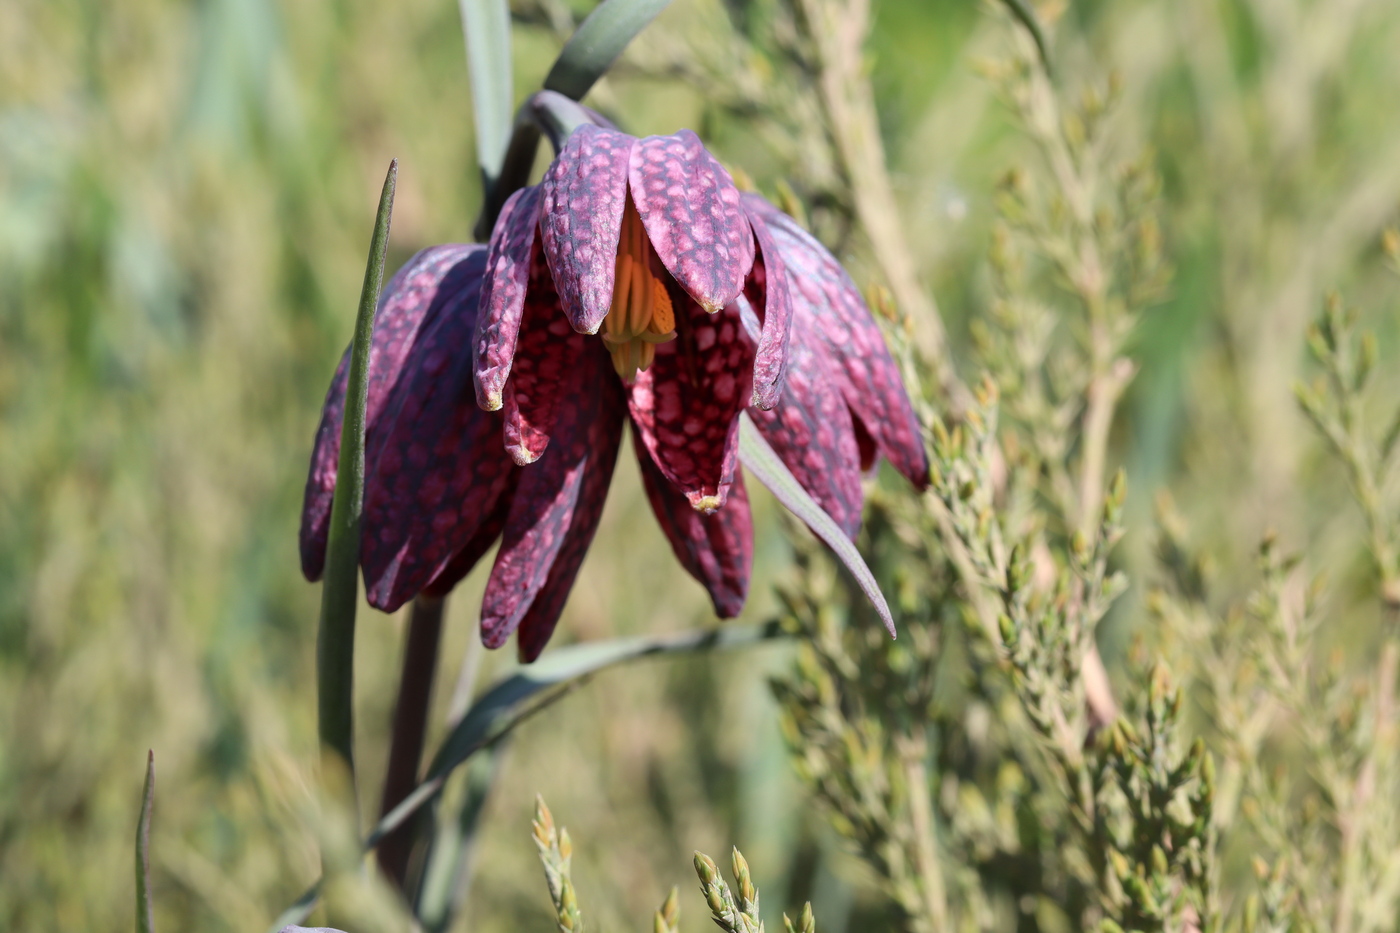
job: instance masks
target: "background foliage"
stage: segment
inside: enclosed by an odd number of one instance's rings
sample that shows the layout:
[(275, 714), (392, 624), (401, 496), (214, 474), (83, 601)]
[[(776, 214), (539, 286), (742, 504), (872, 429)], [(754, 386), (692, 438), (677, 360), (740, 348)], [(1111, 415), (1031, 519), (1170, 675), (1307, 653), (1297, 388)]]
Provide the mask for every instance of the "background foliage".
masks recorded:
[[(128, 855), (146, 749), (154, 748), (161, 774), (152, 847), (158, 928), (259, 929), (316, 876), (322, 826), (313, 807), (315, 591), (296, 573), (295, 523), (317, 408), (348, 331), (379, 183), (391, 155), (401, 163), (390, 267), (428, 243), (467, 239), (479, 198), (458, 10), (446, 0), (304, 4), (238, 0), (18, 3), (0, 4), (0, 723), (0, 925), (13, 929), (124, 929), (133, 897)], [(1290, 895), (1350, 929), (1390, 929), (1384, 909), (1353, 905), (1370, 862), (1334, 879), (1325, 866), (1348, 842), (1338, 806), (1382, 829), (1400, 821), (1391, 793), (1363, 809), (1333, 792), (1370, 755), (1236, 715), (1257, 707), (1344, 724), (1375, 719), (1352, 686), (1367, 679), (1388, 633), (1365, 511), (1352, 504), (1349, 469), (1299, 409), (1292, 386), (1323, 371), (1304, 339), (1328, 289), (1339, 288), (1375, 336), (1373, 383), (1359, 410), (1383, 426), (1397, 396), (1400, 290), (1381, 233), (1400, 216), (1400, 10), (1382, 0), (1124, 0), (1054, 9), (1055, 86), (1069, 113), (1084, 113), (1086, 87), (1110, 97), (1088, 164), (1110, 175), (1134, 159), (1162, 181), (1149, 206), (1172, 274), (1119, 349), (1140, 368), (1110, 426), (1108, 466), (1126, 468), (1125, 536), (1111, 560), (1131, 584), (1098, 631), (1120, 697), (1143, 686), (1144, 659), (1166, 658), (1189, 695), (1180, 714), (1220, 754), (1224, 821), (1238, 804), (1247, 829), (1222, 843), (1222, 875), (1259, 894), (1255, 916), (1288, 916)], [(863, 285), (888, 285), (926, 347), (936, 299), (957, 373), (971, 386), (999, 362), (984, 340), (1010, 297), (1070, 318), (1058, 272), (1032, 264), (1030, 281), (1008, 280), (1000, 238), (1020, 191), (1047, 211), (1030, 245), (1051, 239), (1064, 180), (1044, 171), (1036, 141), (1070, 124), (1041, 125), (1016, 96), (1024, 50), (1007, 20), (965, 0), (875, 3), (867, 59), (803, 42), (803, 22), (857, 5), (677, 0), (590, 98), (639, 134), (692, 126), (770, 196), (789, 192)], [(553, 920), (524, 831), (539, 790), (579, 838), (574, 873), (596, 926), (635, 929), (690, 866), (692, 849), (744, 848), (763, 888), (767, 923), (810, 898), (823, 930), (899, 928), (887, 885), (829, 827), (792, 771), (764, 675), (790, 671), (791, 648), (768, 648), (614, 670), (522, 728), (507, 749), (485, 819), (464, 930), (548, 929)], [(710, 620), (701, 593), (672, 564), (627, 459), (559, 633), (564, 640), (687, 628)], [(403, 620), (364, 615), (360, 625), (361, 773), (381, 774)], [(868, 76), (891, 187), (883, 194), (849, 169), (872, 151), (843, 149), (816, 73), (839, 67)], [(534, 88), (585, 5), (519, 3), (512, 37), (519, 88)], [(773, 582), (794, 582), (780, 519), (762, 507), (751, 620), (774, 614)], [(437, 705), (449, 709), (457, 660), (471, 650), (477, 580), (453, 596)], [(1298, 765), (1299, 783), (1255, 789), (1251, 813), (1247, 783), (1279, 761)], [(1241, 674), (1282, 656), (1294, 666), (1256, 686)], [(1058, 921), (1032, 904), (1006, 921), (1048, 930)], [(1307, 834), (1290, 867), (1273, 850)], [(1306, 581), (1326, 570), (1329, 585), (1305, 600)], [(1249, 636), (1208, 647), (1231, 623)], [(1246, 855), (1267, 854), (1254, 883)], [(513, 663), (491, 655), (483, 678)], [(1310, 406), (1326, 433), (1330, 407)]]

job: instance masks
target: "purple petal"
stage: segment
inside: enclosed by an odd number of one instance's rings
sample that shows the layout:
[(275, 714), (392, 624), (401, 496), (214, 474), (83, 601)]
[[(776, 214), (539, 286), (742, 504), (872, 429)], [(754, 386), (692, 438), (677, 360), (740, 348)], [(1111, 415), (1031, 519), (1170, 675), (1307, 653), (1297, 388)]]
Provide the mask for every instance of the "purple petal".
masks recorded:
[[(387, 396), (399, 379), (413, 343), (423, 325), (438, 313), (459, 314), (461, 302), (474, 305), (469, 312), (474, 315), (484, 267), (485, 251), (481, 245), (449, 244), (421, 250), (397, 272), (382, 294), (376, 317), (370, 352), (366, 416), (367, 452), (384, 432), (382, 421)], [(300, 536), (302, 570), (308, 580), (318, 580), (323, 570), (328, 525), (336, 479), (349, 355), (347, 348), (328, 390), (314, 445), (305, 493)]]
[(636, 140), (628, 135), (598, 126), (583, 125), (572, 134), (542, 180), (543, 202), (540, 227), (544, 248), (563, 307), (573, 327), (581, 333), (595, 334), (610, 308), (614, 285), (616, 258), (626, 196), (630, 155)]
[(749, 399), (753, 366), (753, 344), (743, 329), (736, 304), (711, 316), (696, 303), (673, 289), (678, 335), (675, 340), (657, 345), (653, 365), (639, 374), (629, 394), (629, 409), (640, 439), (663, 476), (689, 499), (692, 507), (709, 513), (722, 506), (736, 471), (738, 434), (737, 418)]
[(831, 370), (852, 413), (891, 464), (921, 489), (928, 485), (928, 463), (919, 425), (898, 370), (861, 295), (835, 258), (796, 222), (758, 195), (744, 194), (744, 206), (756, 223), (766, 223), (786, 267), (793, 303), (794, 329), (810, 330), (820, 337), (836, 366)]
[(516, 463), (522, 466), (535, 462), (546, 450), (558, 407), (577, 375), (589, 345), (602, 343), (574, 331), (562, 313), (542, 253), (537, 249), (520, 330), (516, 358), (504, 392), (504, 433), (505, 449)]
[(752, 230), (741, 208), (740, 195), (728, 172), (716, 162), (693, 132), (683, 129), (674, 136), (648, 137), (637, 142), (631, 153), (629, 179), (631, 195), (658, 258), (677, 281), (705, 310), (716, 313), (739, 294), (755, 259)]
[(513, 481), (514, 466), (500, 448), (501, 416), (481, 411), (471, 399), (472, 356), (462, 351), (475, 330), (477, 302), (461, 302), (454, 314), (440, 313), (422, 328), (410, 352), (410, 363), (384, 405), (391, 425), (380, 443), (366, 453), (368, 471), (361, 557), (369, 603), (385, 611), (393, 611), (441, 575), (454, 557), (468, 549)]
[(788, 359), (787, 384), (779, 405), (771, 411), (749, 408), (749, 417), (798, 482), (835, 521), (847, 536), (854, 539), (860, 525), (863, 502), (860, 453), (850, 411), (837, 386), (833, 363), (815, 336), (795, 330)]
[(521, 661), (535, 661), (553, 632), (587, 551), (597, 529), (617, 458), (625, 415), (625, 400), (620, 382), (613, 377), (599, 380), (598, 410), (592, 421), (588, 438), (589, 452), (582, 484), (574, 512), (547, 578), (519, 623), (517, 644)]
[[(522, 476), (509, 513), (501, 545), (483, 597), (481, 624), (483, 644), (497, 649), (513, 633), (543, 587), (569, 532), (590, 465), (594, 463), (594, 421), (608, 414), (603, 393), (615, 394), (615, 380), (604, 378), (611, 364), (600, 343), (594, 341), (590, 352), (573, 361), (569, 388), (574, 402), (562, 416), (555, 441), (540, 461), (521, 471)], [(605, 470), (610, 477), (615, 453)]]
[(764, 410), (772, 409), (782, 395), (788, 349), (791, 336), (792, 304), (786, 269), (775, 243), (763, 220), (756, 220), (752, 226), (760, 252), (745, 286), (745, 292), (754, 308), (762, 310), (762, 329), (755, 356), (752, 405)]
[(692, 509), (686, 498), (675, 490), (658, 469), (634, 434), (634, 446), (647, 496), (660, 525), (680, 563), (708, 592), (717, 615), (723, 619), (738, 616), (745, 602), (752, 565), (753, 552), (751, 511), (742, 475), (736, 477), (724, 506), (709, 516)]
[(510, 472), (510, 479), (493, 507), (471, 539), (449, 561), (424, 588), (423, 593), (430, 596), (446, 596), (461, 580), (465, 578), (501, 535), (505, 525), (521, 471), (514, 470)]
[(522, 188), (510, 196), (504, 206), (491, 236), (487, 280), (481, 296), (481, 310), (473, 343), (476, 353), (474, 377), (477, 401), (481, 408), (490, 411), (501, 409), (503, 402), (503, 387), (511, 371), (529, 283), (531, 278), (540, 204), (539, 186)]

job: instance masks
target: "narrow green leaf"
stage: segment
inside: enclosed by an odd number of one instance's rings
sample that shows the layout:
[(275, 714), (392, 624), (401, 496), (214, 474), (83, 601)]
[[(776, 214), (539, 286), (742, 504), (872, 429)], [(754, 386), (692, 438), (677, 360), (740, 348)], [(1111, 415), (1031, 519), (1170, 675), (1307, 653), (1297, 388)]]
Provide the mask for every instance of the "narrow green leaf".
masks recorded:
[(1030, 34), (1036, 46), (1047, 75), (1052, 73), (1047, 33), (1041, 19), (1029, 0), (1003, 0), (1012, 15)]
[(150, 835), (155, 780), (153, 751), (148, 751), (148, 761), (144, 784), (142, 803), (139, 815), (135, 849), (136, 915), (136, 933), (154, 933), (153, 905), (150, 890), (150, 861), (149, 857)]
[(445, 933), (465, 906), (475, 855), (476, 833), (482, 813), (495, 781), (507, 742), (501, 741), (473, 756), (466, 769), (463, 797), (451, 818), (441, 819), (430, 847), (417, 898), (415, 914), (426, 933)]
[[(477, 702), (447, 736), (429, 768), (424, 782), (395, 809), (384, 817), (372, 833), (367, 844), (374, 845), (383, 834), (393, 829), (439, 791), (447, 776), (475, 752), (501, 738), (525, 718), (561, 697), (563, 693), (594, 673), (613, 666), (646, 657), (744, 646), (780, 636), (783, 632), (774, 624), (753, 628), (728, 627), (667, 636), (622, 639), (577, 645), (551, 652), (499, 682)], [(539, 703), (528, 703), (542, 692), (554, 687), (562, 688)]]
[(857, 549), (838, 525), (805, 490), (762, 436), (747, 414), (741, 414), (740, 442), (739, 455), (744, 467), (763, 483), (785, 507), (806, 524), (836, 555), (846, 566), (879, 615), (892, 638), (897, 637), (892, 614), (876, 580)]
[[(546, 653), (537, 661), (504, 678), (486, 692), (451, 731), (433, 761), (423, 782), (376, 825), (365, 843), (369, 849), (439, 794), (448, 776), (475, 753), (498, 742), (528, 717), (557, 701), (594, 674), (614, 666), (649, 657), (744, 647), (786, 636), (775, 621), (758, 627), (727, 627), (664, 636), (623, 639), (577, 645)], [(319, 894), (319, 882), (279, 917), (273, 931), (306, 918), (314, 907)]]
[(669, 4), (671, 0), (604, 0), (584, 21), (565, 45), (545, 80), (543, 88), (561, 93), (575, 100), (581, 100), (621, 54), (628, 44)]
[(317, 648), (318, 700), (318, 726), (324, 754), (328, 752), (340, 757), (353, 782), (353, 663), (361, 521), (364, 495), (365, 467), (364, 447), (369, 355), (375, 315), (382, 284), (397, 173), (397, 159), (389, 167), (380, 198), (355, 325), (344, 410), (336, 484), (329, 527)]
[(513, 101), (509, 6), (507, 0), (459, 0), (466, 46), (473, 104), (478, 162), (487, 189), (494, 185), (500, 173), (513, 123)]

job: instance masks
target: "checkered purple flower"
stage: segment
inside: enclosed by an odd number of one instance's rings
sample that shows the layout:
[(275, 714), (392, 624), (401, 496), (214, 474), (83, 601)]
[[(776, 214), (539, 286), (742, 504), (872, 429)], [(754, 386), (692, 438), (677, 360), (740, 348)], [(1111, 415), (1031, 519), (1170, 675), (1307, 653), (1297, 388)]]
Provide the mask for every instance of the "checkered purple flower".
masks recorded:
[[(371, 351), (366, 448), (366, 495), (361, 558), (370, 604), (391, 612), (419, 593), (444, 594), (500, 539), (481, 612), (483, 641), (496, 648), (518, 629), (521, 658), (536, 658), (551, 635), (598, 524), (626, 422), (630, 422), (646, 495), (681, 564), (707, 588), (719, 616), (734, 617), (745, 602), (752, 559), (752, 520), (737, 457), (739, 416), (744, 410), (795, 477), (850, 536), (858, 530), (862, 505), (861, 476), (881, 454), (917, 486), (927, 484), (928, 466), (918, 425), (894, 363), (857, 289), (831, 254), (791, 219), (756, 194), (742, 194), (692, 132), (641, 139), (589, 124), (572, 133), (541, 183), (511, 195), (488, 245), (435, 246), (417, 255), (393, 278), (382, 300)], [(328, 394), (308, 477), (301, 535), (303, 571), (313, 581), (322, 572), (346, 381), (344, 361)]]

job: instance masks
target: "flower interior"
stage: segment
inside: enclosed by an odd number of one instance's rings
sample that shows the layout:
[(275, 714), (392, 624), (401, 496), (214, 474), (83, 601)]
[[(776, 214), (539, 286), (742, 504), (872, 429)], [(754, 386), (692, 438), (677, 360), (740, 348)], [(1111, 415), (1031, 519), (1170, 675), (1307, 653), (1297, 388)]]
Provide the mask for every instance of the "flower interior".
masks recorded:
[(601, 335), (610, 352), (616, 372), (625, 382), (632, 382), (638, 370), (647, 370), (654, 358), (654, 344), (671, 341), (676, 336), (674, 311), (665, 280), (668, 275), (655, 254), (638, 212), (629, 193), (626, 200), (615, 268), (615, 283), (610, 309), (601, 327)]

